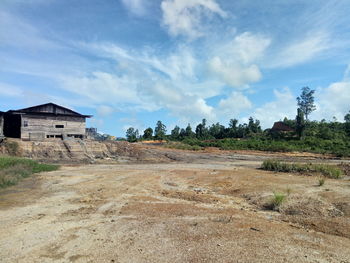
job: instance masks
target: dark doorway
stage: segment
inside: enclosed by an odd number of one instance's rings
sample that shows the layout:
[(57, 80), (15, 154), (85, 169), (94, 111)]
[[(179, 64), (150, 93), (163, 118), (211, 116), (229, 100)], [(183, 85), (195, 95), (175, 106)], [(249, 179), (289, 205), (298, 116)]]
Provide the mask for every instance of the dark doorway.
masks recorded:
[(21, 138), (21, 115), (11, 114), (5, 114), (4, 117), (4, 136), (6, 137), (17, 138)]

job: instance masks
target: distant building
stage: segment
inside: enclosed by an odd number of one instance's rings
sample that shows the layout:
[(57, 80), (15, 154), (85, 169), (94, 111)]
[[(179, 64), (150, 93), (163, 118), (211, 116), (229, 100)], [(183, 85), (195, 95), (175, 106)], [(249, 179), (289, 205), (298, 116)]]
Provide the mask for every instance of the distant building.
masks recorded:
[(277, 122), (276, 121), (271, 129), (271, 131), (276, 132), (294, 132), (295, 130), (281, 121)]
[(66, 138), (80, 138), (82, 139), (86, 137), (85, 128), (86, 118), (90, 118), (90, 115), (83, 115), (67, 108), (51, 103), (31, 107), (17, 110), (11, 110), (7, 112), (0, 112), (0, 136), (2, 133), (5, 137), (20, 138), (24, 140), (41, 140), (53, 138), (65, 139)]
[(93, 140), (98, 138), (98, 135), (97, 128), (92, 128), (92, 127), (90, 128), (86, 128), (86, 138), (89, 139), (93, 139)]
[(4, 112), (1, 112), (0, 110), (0, 138), (4, 137), (3, 136), (3, 132), (4, 118), (3, 119)]

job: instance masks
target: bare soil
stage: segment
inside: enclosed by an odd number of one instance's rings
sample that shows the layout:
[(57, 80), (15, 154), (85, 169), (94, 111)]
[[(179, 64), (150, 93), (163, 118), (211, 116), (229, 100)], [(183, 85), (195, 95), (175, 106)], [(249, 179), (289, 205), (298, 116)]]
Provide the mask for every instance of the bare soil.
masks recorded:
[[(265, 158), (278, 157), (296, 161), (337, 162), (329, 159), (322, 159), (318, 156), (265, 154), (246, 152), (224, 152), (211, 149), (204, 152), (190, 152), (146, 146), (142, 156), (152, 156), (147, 163), (141, 159), (134, 159), (129, 163), (113, 163), (82, 165), (63, 165), (60, 170), (41, 174), (26, 179), (18, 185), (0, 191), (0, 262), (7, 262), (345, 262), (350, 262), (350, 181), (348, 176), (341, 180), (327, 179), (323, 186), (318, 186), (318, 177), (264, 171), (257, 169)], [(269, 208), (274, 192), (284, 193), (287, 197), (280, 207), (274, 210)], [(152, 157), (161, 156), (158, 160)]]

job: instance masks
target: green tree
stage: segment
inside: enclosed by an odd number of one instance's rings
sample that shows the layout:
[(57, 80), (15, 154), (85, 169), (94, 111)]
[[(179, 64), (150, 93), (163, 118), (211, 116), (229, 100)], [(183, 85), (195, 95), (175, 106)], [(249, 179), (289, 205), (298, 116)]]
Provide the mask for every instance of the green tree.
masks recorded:
[(299, 139), (301, 139), (303, 136), (303, 132), (304, 134), (305, 126), (304, 113), (299, 107), (298, 109), (296, 119), (296, 131)]
[(350, 136), (350, 110), (349, 113), (344, 116), (345, 124), (345, 129), (348, 135)]
[(171, 139), (173, 140), (177, 140), (179, 139), (180, 131), (180, 127), (176, 125), (172, 131), (171, 132)]
[(304, 87), (303, 86), (301, 95), (298, 97), (297, 98), (297, 104), (298, 106), (304, 114), (306, 119), (307, 121), (309, 116), (315, 109), (316, 111), (316, 107), (314, 103), (314, 96), (315, 90), (312, 90), (308, 87)]
[(152, 139), (153, 137), (153, 129), (149, 127), (150, 128), (145, 129), (144, 131), (143, 138), (146, 139)]
[(225, 127), (218, 122), (217, 123), (212, 125), (213, 126), (210, 126), (209, 130), (209, 134), (215, 138), (216, 139), (221, 139), (225, 137)]
[(236, 119), (230, 119), (229, 124), (229, 126), (227, 134), (229, 138), (233, 138), (237, 137), (237, 128), (238, 120)]
[(185, 129), (181, 128), (179, 136), (179, 137), (182, 141), (186, 136), (186, 132)]
[(251, 133), (260, 133), (262, 130), (260, 125), (260, 121), (259, 120), (255, 120), (251, 117), (250, 116), (248, 124), (248, 128)]
[(136, 142), (139, 136), (139, 132), (136, 128), (136, 130), (132, 127), (131, 127), (127, 129), (126, 134), (127, 141), (132, 142)]
[(185, 130), (185, 136), (191, 138), (195, 136), (195, 134), (192, 130), (192, 128), (190, 124), (189, 123)]
[(208, 136), (208, 130), (206, 126), (206, 119), (204, 119), (203, 118), (202, 123), (198, 124), (195, 130), (196, 136), (199, 139), (206, 139)]
[(232, 129), (236, 129), (237, 128), (238, 120), (236, 119), (230, 119), (229, 124), (229, 128)]
[(166, 126), (160, 121), (158, 121), (155, 128), (155, 137), (156, 139), (161, 140), (165, 139), (166, 131)]

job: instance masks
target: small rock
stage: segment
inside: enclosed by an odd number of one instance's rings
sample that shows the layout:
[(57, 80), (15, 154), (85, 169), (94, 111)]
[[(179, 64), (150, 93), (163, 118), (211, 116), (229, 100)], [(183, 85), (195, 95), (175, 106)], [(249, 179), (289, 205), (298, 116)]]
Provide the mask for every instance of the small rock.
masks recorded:
[(250, 227), (250, 230), (256, 231), (260, 232), (261, 230), (258, 229), (253, 227)]

